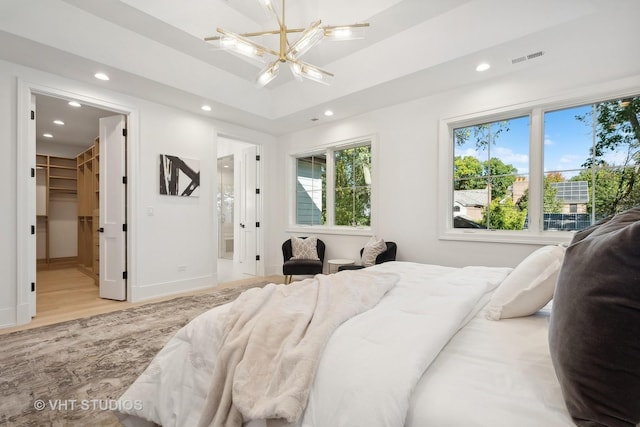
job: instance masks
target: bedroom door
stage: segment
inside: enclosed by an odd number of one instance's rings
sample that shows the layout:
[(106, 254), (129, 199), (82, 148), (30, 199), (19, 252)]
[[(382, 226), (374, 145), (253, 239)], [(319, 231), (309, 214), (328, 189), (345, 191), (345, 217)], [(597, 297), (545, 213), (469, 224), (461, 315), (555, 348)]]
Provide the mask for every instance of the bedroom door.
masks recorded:
[[(36, 316), (37, 262), (37, 239), (36, 235), (37, 227), (37, 204), (36, 187), (37, 166), (34, 165), (34, 170), (36, 174), (32, 174), (33, 182), (28, 187), (28, 216), (31, 222), (32, 231), (27, 242), (28, 249), (27, 276), (27, 283), (30, 288), (28, 289), (29, 295), (29, 313), (31, 317)], [(28, 125), (29, 157), (31, 162), (35, 162), (36, 156), (36, 122), (35, 118), (36, 104), (36, 98), (34, 94), (30, 94), (30, 101), (31, 117)]]
[(241, 195), (240, 212), (240, 253), (239, 260), (241, 264), (241, 271), (245, 274), (256, 275), (257, 263), (256, 257), (257, 253), (257, 217), (256, 213), (257, 207), (257, 170), (258, 166), (257, 153), (257, 146), (253, 145), (243, 149), (241, 161), (240, 186)]
[(99, 219), (99, 285), (101, 298), (120, 300), (126, 300), (126, 118), (122, 115), (100, 118), (100, 147), (99, 170), (99, 192), (100, 196)]

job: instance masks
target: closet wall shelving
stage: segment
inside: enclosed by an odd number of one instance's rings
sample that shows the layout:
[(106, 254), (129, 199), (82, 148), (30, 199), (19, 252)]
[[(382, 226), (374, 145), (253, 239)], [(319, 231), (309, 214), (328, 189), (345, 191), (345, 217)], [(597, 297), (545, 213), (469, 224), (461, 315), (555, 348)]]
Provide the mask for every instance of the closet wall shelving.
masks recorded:
[(56, 268), (71, 266), (77, 264), (77, 256), (60, 257), (53, 255), (51, 248), (51, 233), (50, 220), (52, 213), (52, 199), (72, 201), (76, 199), (77, 189), (76, 159), (49, 155), (36, 154), (36, 204), (37, 226), (38, 233), (45, 237), (38, 253), (37, 265), (39, 269)]
[(93, 146), (78, 155), (76, 159), (78, 199), (78, 266), (80, 270), (94, 279), (95, 283), (99, 283), (99, 198), (99, 141), (97, 137)]
[[(36, 153), (36, 207), (38, 244), (37, 269), (45, 269), (75, 267), (95, 280), (95, 284), (99, 283), (99, 140), (97, 137), (93, 145), (74, 158), (70, 158)], [(68, 239), (63, 238), (54, 243), (56, 231), (52, 225), (53, 221), (57, 221), (58, 230), (56, 235), (64, 234), (65, 227), (77, 228), (77, 248), (70, 247)], [(75, 254), (71, 256), (57, 256), (55, 252), (71, 252)]]

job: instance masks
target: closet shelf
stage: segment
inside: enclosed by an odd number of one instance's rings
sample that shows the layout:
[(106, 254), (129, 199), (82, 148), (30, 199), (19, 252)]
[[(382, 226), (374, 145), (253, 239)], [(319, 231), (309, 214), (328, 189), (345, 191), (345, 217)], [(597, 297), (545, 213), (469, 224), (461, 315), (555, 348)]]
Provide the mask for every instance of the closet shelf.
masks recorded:
[(49, 178), (52, 179), (59, 179), (68, 180), (77, 181), (77, 179), (76, 177), (62, 176), (52, 175), (50, 174)]

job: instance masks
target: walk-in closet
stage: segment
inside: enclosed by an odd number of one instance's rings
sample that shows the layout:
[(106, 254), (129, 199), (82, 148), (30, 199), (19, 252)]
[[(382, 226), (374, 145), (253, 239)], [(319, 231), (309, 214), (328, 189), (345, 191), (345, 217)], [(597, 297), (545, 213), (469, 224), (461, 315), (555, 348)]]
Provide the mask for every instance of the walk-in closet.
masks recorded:
[(99, 118), (113, 116), (112, 112), (58, 98), (38, 95), (36, 99), (35, 119), (36, 123), (36, 221), (37, 295), (37, 315), (48, 310), (64, 310), (65, 300), (71, 304), (73, 299), (81, 293), (99, 298), (99, 286), (100, 258), (99, 241), (100, 174), (99, 163), (100, 157)]

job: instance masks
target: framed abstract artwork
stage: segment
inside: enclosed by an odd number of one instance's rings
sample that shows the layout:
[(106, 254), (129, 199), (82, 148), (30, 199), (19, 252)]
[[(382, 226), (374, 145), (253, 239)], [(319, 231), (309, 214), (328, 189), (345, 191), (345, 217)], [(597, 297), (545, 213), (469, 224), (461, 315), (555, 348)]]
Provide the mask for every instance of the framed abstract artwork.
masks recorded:
[(200, 169), (199, 160), (183, 158), (176, 156), (164, 154), (160, 154), (159, 181), (159, 190), (161, 195), (169, 195), (199, 197), (200, 187)]

